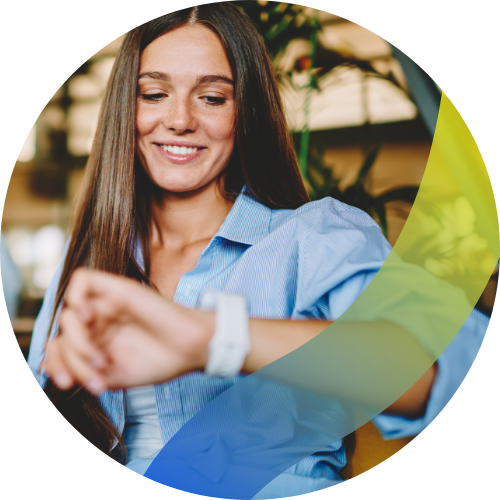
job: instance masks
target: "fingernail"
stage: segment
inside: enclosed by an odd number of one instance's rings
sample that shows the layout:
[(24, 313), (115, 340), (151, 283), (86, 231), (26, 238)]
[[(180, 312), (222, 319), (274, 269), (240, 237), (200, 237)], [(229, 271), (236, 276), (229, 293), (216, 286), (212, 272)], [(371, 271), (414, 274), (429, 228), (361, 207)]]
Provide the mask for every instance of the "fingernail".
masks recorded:
[(102, 357), (100, 356), (95, 355), (90, 358), (89, 363), (91, 366), (97, 369), (99, 369), (103, 367), (104, 365), (104, 361)]
[(95, 378), (92, 378), (87, 381), (86, 380), (85, 386), (88, 391), (96, 395), (98, 395), (102, 392), (103, 388), (101, 381)]
[(56, 385), (61, 389), (68, 389), (71, 385), (71, 379), (67, 373), (63, 372), (60, 372), (55, 374), (53, 378)]

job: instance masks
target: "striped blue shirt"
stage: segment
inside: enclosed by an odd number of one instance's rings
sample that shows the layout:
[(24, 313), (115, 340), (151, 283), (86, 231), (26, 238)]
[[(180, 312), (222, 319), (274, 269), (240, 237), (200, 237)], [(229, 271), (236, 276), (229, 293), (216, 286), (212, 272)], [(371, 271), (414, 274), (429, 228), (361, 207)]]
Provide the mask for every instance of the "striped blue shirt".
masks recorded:
[[(202, 290), (222, 290), (247, 296), (251, 317), (282, 319), (286, 318), (299, 319), (310, 318), (335, 320), (348, 308), (367, 286), (392, 250), (376, 223), (364, 212), (329, 198), (307, 204), (296, 210), (270, 209), (260, 203), (244, 188), (218, 231), (203, 251), (195, 268), (181, 276), (173, 301), (185, 307), (195, 308)], [(475, 310), (438, 361), (438, 372), (425, 415), (417, 420), (382, 414), (373, 420), (385, 438), (394, 438), (417, 434), (440, 412), (459, 386), (475, 358), (488, 324), (487, 317)], [(155, 386), (156, 403), (162, 438), (165, 443), (194, 415), (210, 401), (240, 379), (241, 375), (230, 378), (208, 377), (201, 372), (194, 372)], [(304, 493), (327, 487), (341, 480), (337, 472), (347, 463), (343, 441), (339, 441), (301, 461), (273, 481), (258, 494), (261, 499)], [(35, 325), (28, 362), (34, 373), (38, 374), (62, 266), (61, 265), (48, 290), (40, 313)], [(104, 392), (100, 397), (102, 405), (118, 429), (123, 431), (125, 423), (124, 396), (122, 391)], [(136, 249), (138, 261), (142, 263), (140, 249)], [(51, 337), (58, 328), (54, 325)]]

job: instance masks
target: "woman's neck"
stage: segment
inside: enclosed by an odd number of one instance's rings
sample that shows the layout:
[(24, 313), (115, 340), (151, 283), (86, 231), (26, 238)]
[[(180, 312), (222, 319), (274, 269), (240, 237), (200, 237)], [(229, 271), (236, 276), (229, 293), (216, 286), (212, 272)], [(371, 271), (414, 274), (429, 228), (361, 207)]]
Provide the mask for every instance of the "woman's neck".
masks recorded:
[(152, 216), (152, 225), (151, 244), (154, 246), (183, 248), (202, 240), (209, 240), (216, 234), (230, 210), (235, 201), (225, 198), (221, 193), (216, 181), (195, 191), (187, 193), (153, 192), (151, 212)]

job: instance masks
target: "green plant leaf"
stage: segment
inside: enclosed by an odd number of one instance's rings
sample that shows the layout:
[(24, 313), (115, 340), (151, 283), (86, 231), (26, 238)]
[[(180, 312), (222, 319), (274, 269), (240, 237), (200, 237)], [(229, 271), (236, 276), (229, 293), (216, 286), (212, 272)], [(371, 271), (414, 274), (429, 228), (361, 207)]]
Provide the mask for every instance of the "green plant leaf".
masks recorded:
[(377, 197), (383, 204), (394, 201), (402, 201), (413, 204), (415, 200), (419, 190), (419, 186), (403, 186), (385, 192)]
[(377, 158), (380, 151), (381, 145), (377, 144), (367, 155), (362, 165), (354, 184), (358, 184), (362, 183), (367, 175), (374, 164)]
[(373, 210), (378, 219), (379, 224), (383, 233), (386, 238), (388, 237), (388, 230), (385, 204), (384, 204), (380, 198), (373, 198)]

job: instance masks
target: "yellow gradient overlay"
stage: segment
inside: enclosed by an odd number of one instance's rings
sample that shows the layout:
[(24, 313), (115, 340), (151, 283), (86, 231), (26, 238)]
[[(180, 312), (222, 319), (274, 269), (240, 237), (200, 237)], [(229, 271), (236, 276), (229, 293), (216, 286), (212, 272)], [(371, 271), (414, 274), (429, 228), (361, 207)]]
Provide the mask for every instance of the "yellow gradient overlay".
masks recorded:
[(360, 297), (336, 322), (307, 344), (261, 370), (258, 374), (341, 401), (348, 405), (356, 419), (346, 425), (346, 430), (351, 431), (385, 409), (397, 399), (418, 380), (443, 352), (467, 319), (489, 280), (499, 256), (498, 220), (492, 189), (484, 163), (469, 130), (450, 100), (443, 94), (433, 143), (420, 190), (406, 224), (392, 252), (374, 279)]

